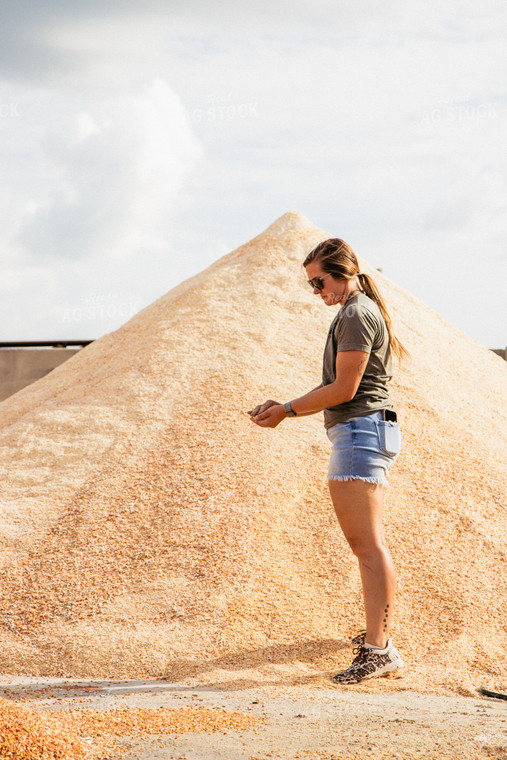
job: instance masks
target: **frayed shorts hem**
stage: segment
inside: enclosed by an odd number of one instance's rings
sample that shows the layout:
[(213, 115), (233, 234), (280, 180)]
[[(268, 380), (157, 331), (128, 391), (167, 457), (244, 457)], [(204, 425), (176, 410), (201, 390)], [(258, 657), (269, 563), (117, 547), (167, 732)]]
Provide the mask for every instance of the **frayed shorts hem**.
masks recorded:
[(382, 484), (387, 487), (389, 486), (388, 481), (382, 478), (365, 477), (352, 475), (353, 476), (346, 476), (328, 475), (328, 480), (348, 481), (355, 480), (363, 480), (361, 481), (377, 484)]

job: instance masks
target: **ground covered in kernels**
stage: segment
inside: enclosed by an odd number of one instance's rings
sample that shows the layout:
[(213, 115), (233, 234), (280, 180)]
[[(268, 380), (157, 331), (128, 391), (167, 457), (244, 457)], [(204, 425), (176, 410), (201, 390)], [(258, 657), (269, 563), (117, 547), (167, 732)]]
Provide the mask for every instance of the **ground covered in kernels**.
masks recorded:
[[(403, 758), (417, 760), (486, 760), (490, 758), (504, 760), (507, 749), (507, 715), (500, 701), (479, 697), (425, 695), (403, 690), (374, 694), (359, 687), (321, 690), (278, 686), (225, 690), (219, 687), (189, 686), (161, 681), (76, 681), (69, 679), (13, 679), (2, 682), (1, 691), (13, 701), (0, 700), (0, 735), (18, 741), (14, 754), (0, 753), (0, 758), (42, 757), (75, 760), (83, 757), (155, 760), (278, 760), (367, 760)], [(24, 744), (19, 744), (19, 725), (23, 725)]]

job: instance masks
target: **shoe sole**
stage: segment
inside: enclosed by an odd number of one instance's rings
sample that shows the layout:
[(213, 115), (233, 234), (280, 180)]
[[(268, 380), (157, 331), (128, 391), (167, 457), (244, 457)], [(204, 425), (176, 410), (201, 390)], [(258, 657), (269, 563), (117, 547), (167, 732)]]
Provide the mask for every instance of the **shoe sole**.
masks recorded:
[(387, 676), (404, 666), (404, 661), (400, 658), (399, 658), (393, 662), (389, 663), (385, 666), (374, 673), (366, 675), (362, 680), (378, 676)]

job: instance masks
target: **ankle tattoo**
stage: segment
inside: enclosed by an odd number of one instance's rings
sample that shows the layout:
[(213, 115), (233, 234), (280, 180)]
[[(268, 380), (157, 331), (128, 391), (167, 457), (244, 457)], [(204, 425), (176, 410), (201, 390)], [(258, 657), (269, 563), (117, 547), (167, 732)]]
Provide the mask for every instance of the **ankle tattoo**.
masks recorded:
[(389, 612), (389, 604), (387, 604), (384, 611), (383, 628), (384, 633), (387, 629), (387, 620)]

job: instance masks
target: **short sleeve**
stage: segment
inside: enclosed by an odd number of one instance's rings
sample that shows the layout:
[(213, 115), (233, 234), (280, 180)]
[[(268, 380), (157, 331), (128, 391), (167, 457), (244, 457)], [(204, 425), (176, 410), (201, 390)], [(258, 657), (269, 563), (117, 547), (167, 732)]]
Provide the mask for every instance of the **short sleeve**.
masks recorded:
[(335, 334), (337, 346), (337, 351), (355, 350), (359, 350), (370, 353), (378, 331), (378, 323), (375, 317), (369, 310), (358, 304), (352, 304), (344, 308), (343, 314), (337, 324), (335, 330)]

